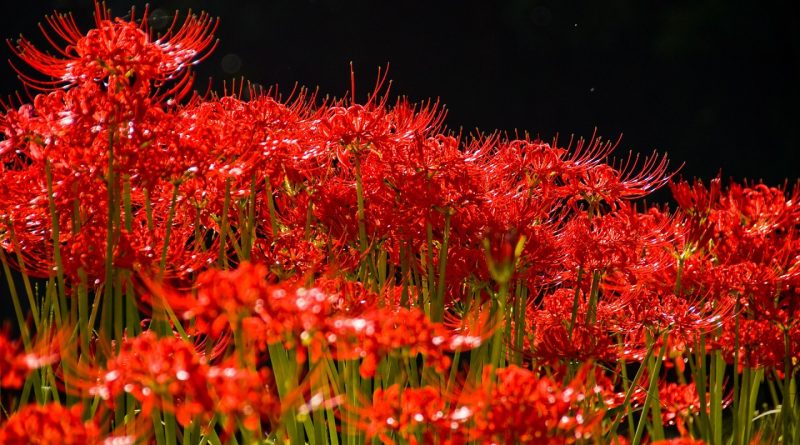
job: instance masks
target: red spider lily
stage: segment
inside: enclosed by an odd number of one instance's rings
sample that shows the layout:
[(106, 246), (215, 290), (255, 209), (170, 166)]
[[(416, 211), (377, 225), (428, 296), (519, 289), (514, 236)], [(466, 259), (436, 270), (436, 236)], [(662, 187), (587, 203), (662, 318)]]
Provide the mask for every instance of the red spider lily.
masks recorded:
[(609, 272), (628, 269), (642, 263), (641, 258), (645, 252), (667, 247), (671, 240), (668, 221), (657, 221), (665, 219), (660, 215), (638, 214), (632, 206), (625, 205), (613, 213), (593, 217), (587, 214), (580, 214), (569, 220), (565, 226), (562, 240), (563, 246), (569, 254), (570, 265), (575, 269), (580, 267), (587, 271), (599, 270)]
[(25, 356), (22, 350), (22, 346), (20, 342), (9, 339), (6, 333), (0, 333), (0, 388), (21, 388), (24, 381), (31, 369), (25, 359)]
[(363, 378), (373, 377), (382, 358), (394, 351), (405, 351), (414, 358), (418, 353), (424, 356), (427, 364), (442, 372), (446, 371), (450, 364), (450, 358), (444, 352), (465, 348), (459, 337), (452, 338), (449, 332), (439, 323), (432, 323), (422, 311), (415, 309), (397, 308), (399, 309), (378, 309), (354, 318), (338, 318), (331, 323), (336, 337), (336, 348), (334, 354), (340, 358), (362, 359), (359, 371)]
[(197, 329), (216, 338), (227, 328), (241, 329), (261, 349), (266, 345), (280, 342), (289, 350), (295, 350), (299, 362), (306, 362), (306, 347), (313, 361), (317, 361), (328, 350), (338, 359), (362, 359), (360, 370), (363, 377), (373, 376), (381, 358), (395, 351), (405, 350), (412, 356), (420, 354), (439, 371), (444, 371), (449, 364), (449, 358), (445, 353), (480, 345), (479, 339), (467, 339), (462, 331), (450, 331), (439, 323), (432, 323), (423, 312), (417, 309), (395, 308), (372, 308), (376, 298), (360, 286), (347, 285), (337, 280), (321, 280), (320, 287), (306, 288), (286, 283), (271, 285), (265, 280), (267, 267), (244, 262), (234, 271), (209, 271), (199, 275), (197, 295), (185, 295), (156, 288), (155, 293), (162, 293), (167, 303), (186, 319), (195, 319)]
[(490, 304), (488, 302), (481, 304), (474, 304), (468, 310), (458, 311), (448, 311), (444, 313), (443, 325), (450, 331), (449, 342), (449, 349), (455, 351), (476, 348), (482, 344), (493, 335), (498, 325), (496, 321), (491, 319)]
[[(224, 420), (224, 431), (231, 432), (239, 420), (249, 430), (256, 430), (262, 422), (273, 422), (280, 416), (282, 409), (270, 371), (264, 367), (259, 371), (239, 368), (228, 361), (211, 367), (207, 362), (206, 356), (199, 353), (194, 345), (175, 337), (158, 338), (150, 331), (146, 331), (138, 336), (123, 343), (119, 353), (108, 361), (104, 369), (92, 371), (96, 376), (96, 383), (88, 388), (90, 393), (99, 396), (112, 406), (117, 396), (121, 394), (130, 394), (140, 403), (145, 418), (154, 407), (174, 413), (179, 423), (185, 426), (198, 419), (206, 423), (217, 412)], [(286, 403), (292, 403), (293, 397), (287, 397)], [(89, 382), (78, 383), (85, 385)]]
[[(382, 75), (363, 104), (350, 97), (321, 104), (302, 88), (285, 99), (275, 92), (236, 82), (222, 92), (189, 96), (191, 64), (207, 55), (216, 23), (205, 15), (191, 16), (159, 38), (152, 37), (146, 20), (114, 19), (97, 4), (94, 30), (82, 34), (68, 15), (48, 18), (56, 54), (48, 55), (23, 38), (14, 49), (20, 58), (51, 81), (21, 72), (27, 86), (45, 91), (21, 106), (7, 105), (0, 115), (0, 243), (12, 268), (51, 280), (41, 304), (76, 337), (42, 335), (27, 349), (0, 333), (0, 386), (16, 393), (32, 370), (63, 358), (53, 390), (78, 398), (97, 397), (114, 409), (124, 394), (142, 407), (120, 425), (115, 412), (114, 433), (135, 434), (116, 440), (150, 441), (149, 415), (160, 409), (175, 416), (187, 441), (209, 422), (218, 422), (223, 443), (238, 433), (317, 434), (320, 418), (331, 428), (355, 427), (371, 441), (422, 443), (586, 443), (603, 441), (607, 410), (641, 406), (646, 398), (644, 351), (665, 351), (662, 374), (686, 377), (685, 356), (713, 352), (744, 367), (796, 372), (800, 357), (800, 209), (800, 189), (759, 184), (672, 183), (665, 156), (609, 160), (616, 144), (593, 137), (565, 147), (526, 137), (509, 138), (499, 133), (463, 137), (444, 130), (439, 104), (390, 103)], [(683, 437), (661, 443), (701, 443), (689, 438), (685, 419), (707, 408), (711, 420), (719, 407), (700, 407), (694, 385), (660, 382), (661, 418), (649, 422), (675, 423)], [(108, 322), (137, 320), (136, 309), (183, 334), (160, 338), (151, 331), (123, 338), (109, 345)], [(98, 429), (73, 419), (79, 412), (46, 418), (55, 407), (30, 415), (39, 432)], [(669, 182), (680, 209), (644, 208), (629, 203)], [(484, 365), (496, 353), (534, 368), (473, 369), (465, 378), (461, 368)], [(619, 392), (626, 363), (641, 366), (635, 389)], [(499, 350), (481, 347), (503, 319), (509, 324)], [(491, 290), (508, 291), (507, 313), (498, 310)], [(451, 374), (447, 385), (431, 386), (431, 373)], [(25, 431), (13, 415), (0, 433)], [(75, 338), (91, 337), (77, 357)], [(573, 376), (577, 361), (591, 362)], [(60, 273), (69, 304), (62, 302)]]
[[(688, 432), (685, 426), (685, 422), (689, 417), (698, 413), (702, 408), (695, 383), (684, 384), (670, 383), (662, 383), (659, 387), (659, 399), (661, 406), (662, 422), (671, 425), (676, 425), (681, 435), (687, 435)], [(710, 400), (710, 395), (706, 395), (705, 401)], [(704, 409), (708, 412), (708, 406)]]
[(177, 338), (165, 338), (159, 339), (150, 331), (146, 331), (138, 336), (122, 343), (119, 353), (109, 361), (97, 377), (97, 383), (90, 388), (90, 393), (97, 395), (112, 405), (119, 394), (130, 394), (141, 403), (143, 415), (147, 416), (155, 408), (174, 412), (178, 421), (183, 425), (189, 424), (194, 417), (208, 414), (213, 411), (214, 403), (206, 383), (206, 375), (209, 369), (205, 358), (196, 351), (193, 345)]
[(612, 339), (608, 332), (596, 324), (588, 325), (579, 321), (573, 328), (571, 332), (565, 324), (565, 320), (561, 318), (548, 318), (539, 318), (534, 326), (536, 335), (533, 347), (533, 355), (548, 363), (557, 363), (563, 359), (582, 361), (593, 359), (604, 361), (613, 359), (614, 351)]
[(0, 388), (13, 389), (18, 389), (22, 387), (27, 376), (34, 370), (58, 362), (59, 355), (53, 346), (58, 343), (50, 336), (45, 334), (40, 335), (30, 352), (25, 352), (20, 341), (11, 339), (5, 330), (0, 330)]
[[(136, 17), (132, 9), (130, 21), (114, 19), (101, 3), (95, 2), (95, 28), (86, 34), (82, 34), (71, 15), (57, 14), (46, 19), (52, 31), (67, 44), (62, 46), (55, 42), (42, 26), (42, 31), (56, 51), (56, 55), (40, 51), (28, 40), (21, 38), (13, 49), (19, 57), (37, 71), (55, 80), (41, 81), (28, 76), (17, 70), (29, 86), (45, 89), (109, 80), (109, 91), (146, 85), (153, 81), (158, 89), (167, 81), (188, 77), (187, 66), (201, 59), (214, 46), (212, 34), (218, 23), (205, 14), (187, 17), (180, 27), (176, 28), (177, 14), (170, 29), (156, 40), (150, 35), (146, 11), (140, 24), (136, 24)], [(186, 84), (186, 80), (178, 80), (178, 85)]]
[(604, 289), (606, 293), (605, 298), (618, 302), (622, 302), (609, 311), (607, 319), (617, 332), (624, 335), (645, 330), (656, 333), (670, 332), (672, 337), (677, 340), (692, 342), (697, 335), (705, 335), (721, 327), (723, 322), (734, 314), (735, 299), (726, 296), (715, 298), (700, 295), (678, 296), (672, 293), (663, 293), (644, 285), (614, 283), (610, 280), (605, 283)]
[[(204, 185), (196, 191), (209, 191), (209, 187), (218, 189), (218, 193), (204, 193), (204, 200), (208, 200), (209, 212), (220, 214), (225, 197), (223, 192), (227, 182), (234, 199), (249, 196), (252, 178), (258, 177), (260, 181), (257, 185), (259, 192), (264, 184), (262, 178), (267, 177), (274, 189), (280, 188), (286, 179), (293, 183), (299, 183), (306, 179), (315, 178), (322, 166), (314, 165), (323, 154), (313, 146), (318, 142), (313, 138), (311, 129), (315, 118), (309, 103), (315, 99), (302, 90), (284, 104), (275, 93), (261, 91), (251, 86), (248, 101), (242, 100), (239, 95), (193, 101), (180, 111), (182, 118), (178, 128), (182, 143), (193, 147), (203, 155), (191, 168), (196, 172), (203, 173), (197, 177)], [(237, 212), (232, 212), (230, 216), (235, 217)]]
[[(788, 359), (796, 367), (800, 357), (800, 327), (793, 327), (787, 334), (791, 356), (786, 357), (786, 350), (784, 332), (773, 322), (766, 320), (739, 319), (738, 348), (739, 372), (744, 367), (756, 368), (765, 367), (773, 368), (781, 374), (786, 359)], [(737, 351), (735, 347), (737, 340), (736, 327), (733, 322), (727, 322), (725, 326), (723, 333), (715, 344), (716, 348), (720, 349), (728, 362), (732, 364), (734, 355)]]
[(173, 291), (146, 279), (146, 284), (174, 310), (185, 320), (195, 320), (197, 331), (217, 337), (232, 324), (235, 326), (239, 319), (255, 313), (257, 304), (264, 304), (262, 299), (268, 291), (266, 280), (267, 270), (265, 266), (243, 262), (236, 270), (224, 271), (213, 269), (200, 274), (193, 285), (197, 288), (196, 294), (185, 294)]
[[(34, 97), (34, 120), (27, 122), (26, 132), (10, 131), (13, 137), (3, 145), (18, 143), (20, 135), (27, 134), (39, 147), (31, 147), (33, 159), (42, 159), (41, 153), (46, 152), (54, 165), (64, 163), (84, 173), (90, 179), (105, 171), (113, 147), (115, 165), (119, 174), (142, 175), (145, 181), (154, 176), (173, 176), (187, 168), (177, 160), (192, 157), (174, 130), (181, 116), (165, 111), (188, 93), (191, 82), (189, 65), (210, 48), (216, 22), (205, 15), (188, 17), (180, 28), (176, 28), (177, 21), (158, 41), (150, 36), (146, 18), (138, 25), (132, 10), (132, 20), (111, 19), (110, 14), (101, 4), (95, 3), (95, 28), (83, 36), (70, 15), (56, 15), (48, 18), (48, 24), (67, 45), (63, 49), (41, 28), (59, 54), (53, 55), (37, 50), (28, 40), (20, 39), (14, 50), (18, 56), (36, 70), (56, 81), (38, 81), (20, 72), (22, 78), (30, 86), (47, 89), (63, 86), (75, 88), (60, 89)], [(174, 88), (167, 89), (167, 82), (176, 80)], [(75, 181), (71, 173), (64, 177)]]
[[(474, 418), (472, 433), (482, 443), (522, 443), (555, 444), (574, 443), (600, 435), (599, 424), (604, 411), (589, 405), (596, 395), (595, 388), (587, 387), (586, 377), (590, 366), (584, 366), (572, 382), (563, 387), (547, 377), (540, 377), (526, 369), (511, 366), (496, 371), (497, 380), (494, 384), (482, 386), (462, 396), (460, 401), (471, 408)], [(483, 382), (491, 381), (491, 370), (487, 367), (484, 371)]]
[(569, 169), (562, 177), (565, 184), (560, 190), (571, 206), (575, 206), (578, 201), (588, 201), (591, 212), (601, 201), (614, 206), (626, 199), (634, 199), (646, 196), (667, 183), (674, 173), (667, 173), (668, 161), (665, 155), (660, 157), (655, 153), (648, 157), (647, 156), (639, 167), (639, 155), (633, 156), (631, 152), (627, 159), (616, 166), (604, 164), (593, 165), (588, 168), (577, 168)]
[[(480, 443), (540, 443), (555, 444), (574, 443), (598, 433), (597, 427), (603, 412), (580, 407), (596, 395), (583, 390), (585, 371), (581, 372), (570, 385), (563, 387), (546, 377), (539, 378), (529, 370), (513, 367), (497, 369), (498, 382), (484, 386), (464, 389), (460, 394), (444, 394), (434, 387), (402, 388), (396, 384), (384, 389), (375, 391), (371, 402), (355, 410), (359, 415), (358, 427), (365, 432), (368, 438), (378, 438), (384, 443), (395, 443), (392, 437), (417, 443), (460, 444), (476, 441)], [(491, 381), (491, 370), (487, 366), (483, 382)]]
[(683, 211), (693, 217), (706, 217), (711, 209), (717, 205), (721, 191), (721, 179), (718, 177), (710, 181), (710, 185), (708, 190), (701, 181), (697, 181), (693, 184), (683, 181), (675, 182), (670, 180), (669, 184), (673, 197)]
[(583, 293), (579, 292), (578, 299), (579, 304), (574, 326), (570, 326), (575, 295), (575, 291), (565, 288), (561, 288), (552, 294), (545, 296), (541, 309), (528, 311), (527, 317), (529, 318), (527, 325), (532, 327), (533, 332), (530, 354), (549, 363), (556, 363), (564, 359), (583, 361), (593, 359), (603, 361), (613, 359), (615, 353), (613, 347), (614, 339), (609, 325), (601, 316), (593, 323), (588, 323), (587, 312), (588, 306)]
[(469, 443), (468, 430), (466, 426), (473, 416), (473, 410), (467, 406), (453, 407), (454, 398), (441, 394), (438, 389), (430, 386), (402, 389), (397, 383), (385, 389), (379, 389), (374, 392), (371, 403), (366, 406), (354, 409), (359, 417), (356, 426), (366, 434), (367, 440), (377, 439), (386, 444), (395, 444), (393, 437), (414, 444), (423, 443), (427, 444), (454, 445)]
[[(315, 125), (318, 136), (334, 154), (342, 169), (349, 171), (367, 153), (377, 154), (380, 159), (391, 155), (394, 150), (403, 149), (411, 143), (435, 132), (441, 124), (444, 114), (437, 109), (437, 104), (422, 106), (418, 109), (401, 98), (393, 108), (387, 106), (388, 98), (388, 90), (381, 94), (388, 70), (378, 74), (375, 87), (364, 104), (358, 104), (355, 99), (355, 76), (351, 69), (351, 90), (349, 100), (331, 104)], [(349, 161), (354, 156), (354, 162)]]
[(0, 443), (8, 445), (48, 445), (56, 443), (68, 445), (95, 445), (101, 443), (101, 437), (99, 428), (92, 420), (84, 422), (81, 415), (83, 408), (80, 403), (68, 408), (56, 403), (50, 403), (46, 405), (29, 404), (21, 408), (9, 417), (4, 424), (0, 425)]
[(568, 154), (567, 150), (546, 143), (540, 140), (516, 139), (506, 141), (501, 139), (487, 160), (486, 169), (490, 180), (508, 184), (509, 188), (517, 186), (523, 191), (543, 201), (555, 198), (553, 194), (558, 185), (561, 175), (566, 171), (568, 162), (564, 159)]
[(206, 374), (207, 384), (212, 390), (215, 401), (214, 412), (222, 415), (226, 420), (224, 431), (231, 432), (235, 429), (237, 421), (241, 421), (243, 426), (250, 431), (255, 431), (263, 424), (275, 424), (282, 411), (282, 406), (277, 393), (273, 377), (267, 368), (263, 368), (258, 372), (233, 366), (214, 366), (209, 368)]

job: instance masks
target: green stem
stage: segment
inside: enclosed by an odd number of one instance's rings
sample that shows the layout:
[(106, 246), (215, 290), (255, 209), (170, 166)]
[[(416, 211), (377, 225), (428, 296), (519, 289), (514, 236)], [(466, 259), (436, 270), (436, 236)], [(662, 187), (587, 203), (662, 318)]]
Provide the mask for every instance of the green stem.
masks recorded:
[(783, 329), (785, 355), (784, 358), (784, 366), (783, 397), (781, 408), (781, 415), (783, 422), (783, 444), (792, 443), (794, 419), (793, 418), (794, 413), (793, 406), (794, 401), (793, 386), (793, 370), (791, 350), (791, 341), (788, 328)]
[(56, 271), (58, 303), (53, 305), (56, 312), (56, 324), (60, 330), (62, 323), (61, 308), (66, 309), (65, 286), (65, 281), (60, 249), (60, 242), (59, 220), (55, 204), (55, 198), (53, 190), (53, 183), (51, 169), (49, 161), (45, 161), (45, 167), (47, 186), (49, 209), (51, 215), (52, 227), (53, 257)]
[(513, 336), (513, 363), (518, 366), (522, 366), (523, 356), (523, 337), (526, 327), (526, 320), (525, 315), (527, 304), (527, 288), (523, 285), (522, 280), (517, 280), (515, 287), (515, 295), (513, 309), (514, 327)]
[[(277, 388), (279, 396), (282, 402), (287, 400), (297, 385), (296, 363), (292, 361), (281, 343), (273, 343), (268, 346), (269, 357), (272, 364)], [(305, 443), (303, 429), (301, 429), (297, 421), (297, 410), (293, 408), (286, 410), (281, 419), (281, 422), (286, 429), (289, 437), (289, 443), (296, 443), (300, 444)]]
[(449, 212), (445, 214), (443, 239), (439, 254), (439, 273), (437, 279), (437, 284), (435, 296), (435, 301), (431, 301), (431, 321), (436, 322), (441, 322), (443, 318), (444, 308), (444, 296), (446, 281), (446, 272), (447, 256), (450, 233), (451, 214)]
[(591, 325), (595, 323), (596, 319), (596, 314), (598, 302), (599, 294), (599, 285), (601, 277), (600, 271), (596, 270), (593, 271), (592, 280), (587, 308), (586, 324)]
[(271, 226), (272, 236), (273, 240), (278, 237), (279, 232), (276, 211), (272, 187), (269, 177), (265, 178), (266, 190), (266, 194)]
[[(645, 414), (653, 400), (658, 401), (658, 380), (660, 371), (660, 367), (667, 347), (667, 335), (665, 332), (662, 337), (662, 346), (658, 356), (654, 357), (654, 363), (652, 369), (649, 370), (650, 374), (648, 387), (643, 407), (643, 411), (636, 429), (632, 445), (639, 445), (643, 436), (645, 426), (647, 422), (647, 415)], [(654, 419), (654, 422), (660, 422), (660, 419)]]
[(583, 268), (579, 266), (576, 279), (575, 288), (572, 311), (571, 316), (570, 322), (568, 330), (568, 337), (571, 341), (574, 328), (577, 322), (577, 316), (579, 307), (580, 289), (580, 283), (582, 279), (583, 273)]
[(432, 226), (429, 221), (426, 225), (427, 246), (427, 250), (425, 258), (425, 264), (427, 271), (427, 279), (426, 281), (427, 287), (425, 295), (425, 306), (424, 306), (426, 313), (430, 318), (431, 314), (431, 305), (432, 295), (434, 291), (435, 283), (434, 285), (435, 278), (433, 256), (433, 235)]
[(366, 252), (368, 244), (365, 221), (365, 206), (364, 195), (360, 163), (358, 159), (355, 160), (355, 174), (357, 198), (357, 216), (359, 237), (360, 249), (362, 253)]
[(175, 216), (179, 187), (178, 183), (175, 183), (173, 187), (173, 193), (171, 198), (169, 212), (165, 230), (164, 241), (161, 254), (161, 258), (159, 271), (159, 275), (163, 276), (166, 268), (166, 264), (173, 221)]
[(243, 228), (242, 239), (243, 260), (250, 260), (252, 250), (255, 240), (256, 231), (255, 224), (256, 190), (256, 178), (254, 175), (251, 181), (250, 194), (247, 206), (247, 218), (245, 227)]
[(230, 190), (231, 188), (230, 179), (226, 179), (223, 206), (221, 218), (219, 222), (219, 235), (220, 239), (219, 250), (219, 267), (226, 270), (228, 266), (227, 255), (226, 236), (229, 229), (228, 224), (228, 218), (230, 202)]
[(498, 327), (492, 340), (491, 361), (492, 370), (502, 367), (504, 362), (503, 352), (505, 348), (504, 347), (503, 341), (505, 337), (506, 323), (506, 309), (508, 294), (508, 284), (505, 282), (499, 282), (499, 289), (496, 300), (496, 314), (499, 314)]
[[(614, 437), (618, 427), (624, 417), (622, 413), (626, 413), (629, 417), (630, 427), (633, 426), (631, 413), (633, 411), (630, 403), (633, 393), (638, 386), (638, 382), (641, 377), (646, 366), (645, 365), (650, 359), (653, 353), (655, 345), (655, 341), (650, 341), (647, 347), (647, 350), (635, 375), (626, 390), (625, 396), (621, 405), (622, 407), (622, 412), (616, 418), (609, 429), (608, 437)], [(631, 436), (631, 442), (633, 442), (633, 436)]]
[(40, 315), (39, 310), (27, 271), (21, 249), (18, 243), (12, 221), (9, 220), (7, 224), (8, 231), (17, 260), (17, 264), (21, 276), (23, 280), (23, 284), (25, 289), (33, 320), (36, 331), (39, 332), (42, 321)]

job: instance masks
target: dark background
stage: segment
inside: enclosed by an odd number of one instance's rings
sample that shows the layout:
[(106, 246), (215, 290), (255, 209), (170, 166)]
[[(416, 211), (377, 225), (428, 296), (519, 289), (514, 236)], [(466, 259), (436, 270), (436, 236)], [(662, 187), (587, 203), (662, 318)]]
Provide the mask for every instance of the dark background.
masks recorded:
[[(225, 81), (240, 76), (266, 86), (277, 84), (286, 93), (297, 83), (341, 98), (349, 89), (349, 63), (353, 61), (357, 77), (357, 91), (362, 99), (373, 86), (378, 67), (391, 63), (392, 94), (408, 95), (414, 101), (439, 98), (450, 110), (446, 122), (450, 129), (529, 132), (548, 140), (558, 133), (565, 142), (570, 134), (590, 136), (594, 128), (611, 139), (624, 133), (619, 153), (667, 151), (675, 168), (685, 162), (681, 176), (710, 178), (721, 172), (723, 177), (759, 179), (775, 185), (798, 180), (800, 103), (800, 11), (789, 2), (718, 0), (652, 1), (640, 0), (571, 1), (567, 0), (458, 1), (304, 0), (221, 1), (150, 1), (153, 28), (166, 24), (174, 11), (205, 10), (221, 19), (217, 34), (221, 41), (216, 51), (197, 68), (199, 89), (204, 90), (210, 77), (216, 89)], [(5, 3), (17, 6), (0, 13), (0, 36), (15, 39), (21, 32), (34, 41), (43, 41), (35, 25), (54, 10), (71, 11), (86, 30), (91, 22), (92, 3), (88, 0), (31, 0)], [(11, 67), (0, 69), (3, 96), (21, 88)], [(144, 2), (107, 1), (115, 14), (126, 15), (134, 2), (141, 13)], [(11, 304), (0, 298), (0, 316)], [(7, 46), (0, 51), (5, 58), (14, 58)]]

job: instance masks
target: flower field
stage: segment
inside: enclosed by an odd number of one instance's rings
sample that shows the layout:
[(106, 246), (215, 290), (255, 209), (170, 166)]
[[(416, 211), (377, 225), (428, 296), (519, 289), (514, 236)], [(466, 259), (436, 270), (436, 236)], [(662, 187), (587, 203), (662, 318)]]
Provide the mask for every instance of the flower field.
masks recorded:
[[(796, 376), (800, 359), (800, 188), (708, 179), (685, 182), (664, 155), (619, 154), (617, 143), (597, 137), (543, 140), (523, 134), (460, 134), (444, 128), (444, 108), (433, 102), (390, 101), (386, 72), (361, 93), (353, 77), (348, 96), (335, 100), (298, 87), (289, 97), (236, 80), (220, 91), (196, 91), (191, 67), (214, 51), (217, 20), (205, 15), (177, 15), (169, 30), (156, 36), (136, 10), (121, 20), (97, 4), (94, 29), (82, 31), (70, 15), (49, 15), (41, 28), (51, 48), (39, 48), (23, 37), (11, 44), (23, 91), (5, 100), (0, 119), (0, 258), (6, 283), (0, 301), (18, 320), (0, 331), (0, 444), (162, 445), (283, 444), (710, 444), (800, 444), (800, 406)], [(662, 186), (672, 191), (672, 205), (649, 205), (645, 199)]]

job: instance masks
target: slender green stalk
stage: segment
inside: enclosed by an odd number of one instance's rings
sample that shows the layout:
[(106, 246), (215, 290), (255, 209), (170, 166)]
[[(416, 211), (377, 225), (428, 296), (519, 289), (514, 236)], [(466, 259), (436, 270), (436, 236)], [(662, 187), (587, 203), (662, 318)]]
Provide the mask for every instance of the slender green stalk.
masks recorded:
[[(634, 420), (633, 411), (629, 405), (629, 393), (636, 382), (629, 382), (627, 370), (627, 365), (625, 359), (621, 357), (619, 361), (621, 380), (623, 390), (628, 398), (628, 401), (622, 405), (622, 409), (626, 416), (627, 425), (631, 426), (634, 425)], [(632, 428), (628, 428), (628, 440), (632, 442), (634, 432)], [(652, 346), (648, 351), (648, 355), (652, 352)], [(623, 416), (619, 415), (617, 420), (621, 420)], [(639, 370), (640, 371), (644, 368), (640, 365)], [(637, 371), (637, 376), (642, 375)], [(618, 422), (615, 419), (615, 426)], [(638, 378), (634, 379), (638, 381)]]
[(114, 250), (117, 242), (117, 231), (119, 227), (119, 209), (116, 185), (116, 178), (114, 165), (115, 161), (114, 140), (115, 130), (113, 126), (109, 129), (108, 142), (108, 158), (106, 182), (108, 211), (107, 218), (104, 293), (104, 306), (101, 318), (101, 333), (110, 334), (114, 329), (114, 321), (112, 311), (120, 302), (115, 300), (114, 285), (115, 269), (113, 265)]
[(725, 364), (720, 351), (712, 351), (710, 367), (710, 414), (712, 430), (712, 444), (719, 445), (723, 445), (722, 439), (723, 425), (722, 417), (723, 405), (723, 387)]
[[(634, 377), (630, 382), (626, 390), (625, 396), (621, 405), (623, 411), (617, 416), (609, 429), (608, 436), (615, 436), (618, 427), (624, 417), (622, 413), (625, 413), (631, 421), (629, 429), (633, 426), (632, 419), (632, 408), (630, 403), (633, 393), (638, 386), (638, 382), (640, 379), (646, 366), (645, 365), (650, 359), (653, 353), (655, 345), (655, 341), (650, 340), (646, 352)], [(631, 442), (633, 442), (633, 437), (631, 437)]]
[(444, 218), (444, 231), (443, 238), (439, 253), (439, 273), (438, 273), (435, 299), (431, 301), (431, 321), (436, 322), (441, 322), (443, 317), (444, 309), (444, 296), (446, 280), (446, 274), (447, 256), (450, 233), (451, 214), (447, 212)]
[(227, 253), (226, 236), (228, 231), (230, 230), (229, 225), (228, 218), (230, 203), (230, 190), (231, 188), (230, 179), (226, 179), (224, 193), (222, 214), (219, 223), (219, 235), (220, 239), (219, 244), (219, 267), (226, 270), (228, 266)]
[(707, 408), (709, 403), (707, 395), (708, 391), (708, 378), (706, 370), (707, 365), (705, 343), (704, 337), (701, 334), (696, 340), (694, 346), (694, 357), (689, 354), (689, 362), (693, 380), (696, 387), (700, 409), (698, 419), (701, 436), (707, 440), (711, 441), (712, 431), (711, 419)]
[(154, 408), (151, 413), (151, 417), (153, 422), (153, 430), (155, 437), (157, 445), (165, 445), (166, 443), (165, 430), (162, 424), (161, 413), (158, 408)]
[(592, 281), (590, 289), (589, 299), (587, 307), (586, 324), (591, 325), (595, 323), (596, 319), (596, 314), (598, 302), (601, 274), (599, 270), (594, 270), (592, 276)]
[[(11, 297), (15, 315), (17, 319), (18, 324), (22, 338), (24, 347), (26, 352), (32, 352), (32, 339), (21, 307), (11, 271), (6, 259), (4, 250), (0, 247), (0, 262), (2, 262), (4, 272)], [(40, 403), (44, 401), (45, 396), (43, 392), (39, 373), (34, 372), (25, 384), (30, 386), (36, 398)]]
[(164, 272), (165, 272), (170, 239), (172, 230), (172, 225), (175, 217), (179, 188), (179, 184), (175, 183), (173, 186), (173, 190), (165, 230), (163, 247), (162, 248), (159, 272), (159, 276), (163, 276)]
[(53, 308), (56, 312), (56, 324), (60, 330), (63, 320), (61, 316), (61, 308), (66, 309), (65, 287), (65, 283), (63, 265), (61, 259), (59, 221), (57, 210), (55, 204), (55, 198), (53, 190), (53, 184), (51, 168), (49, 161), (45, 161), (45, 168), (49, 207), (52, 224), (53, 258), (56, 273), (58, 302), (53, 305)]
[[(658, 387), (656, 382), (656, 387), (652, 388), (652, 394), (648, 394), (652, 399), (649, 404), (649, 408), (651, 413), (652, 426), (648, 428), (650, 435), (650, 440), (657, 441), (664, 439), (664, 433), (662, 421), (660, 398)], [(663, 360), (663, 355), (667, 348), (662, 348), (662, 357), (655, 357), (651, 358), (651, 362), (650, 369), (660, 369), (661, 363), (656, 363), (659, 359)], [(666, 335), (664, 338), (664, 343), (666, 343)]]
[(508, 284), (505, 282), (499, 282), (499, 290), (496, 297), (496, 309), (495, 313), (499, 315), (498, 328), (494, 335), (491, 348), (491, 365), (493, 370), (504, 366), (504, 360), (503, 353), (506, 349), (503, 341), (505, 337), (506, 325), (506, 309), (508, 294)]
[[(658, 403), (658, 383), (660, 368), (667, 345), (667, 333), (662, 335), (662, 346), (658, 355), (654, 357), (652, 369), (649, 369), (649, 382), (642, 413), (634, 435), (634, 439), (631, 445), (640, 445), (643, 435), (645, 426), (647, 422), (647, 416), (644, 412), (649, 408), (652, 403)], [(660, 419), (653, 419), (657, 422), (660, 422)]]
[(273, 193), (270, 178), (266, 176), (265, 181), (266, 195), (270, 220), (271, 229), (273, 240), (277, 237), (279, 233), (277, 217)]
[(427, 271), (426, 289), (423, 289), (425, 297), (425, 304), (423, 305), (420, 301), (420, 307), (424, 307), (427, 315), (431, 317), (431, 309), (429, 304), (432, 299), (431, 295), (433, 294), (435, 286), (435, 280), (433, 256), (433, 232), (431, 223), (429, 221), (426, 225), (426, 230), (427, 244), (426, 255), (423, 257)]
[(24, 345), (26, 351), (31, 351), (31, 337), (19, 299), (14, 279), (6, 258), (4, 249), (0, 248), (0, 262), (2, 263), (7, 285), (10, 293), (13, 307)]
[(408, 243), (404, 242), (400, 242), (400, 260), (401, 264), (400, 267), (402, 291), (401, 290), (400, 306), (405, 308), (409, 306), (409, 284), (410, 278), (409, 279), (410, 270), (409, 272), (410, 264)]
[(783, 396), (781, 408), (781, 414), (783, 429), (783, 443), (792, 443), (794, 432), (794, 411), (793, 406), (794, 400), (794, 372), (792, 360), (791, 340), (788, 328), (784, 328), (783, 336), (784, 338), (784, 363)]
[(734, 316), (734, 330), (733, 379), (733, 399), (732, 403), (733, 423), (732, 445), (742, 445), (742, 421), (747, 421), (739, 417), (739, 407), (741, 403), (741, 395), (739, 366), (740, 362), (739, 352), (740, 344), (740, 328), (739, 299), (737, 296), (736, 300)]
[(568, 337), (571, 341), (574, 328), (577, 322), (577, 316), (579, 307), (580, 291), (580, 283), (584, 272), (582, 267), (579, 267), (577, 273), (573, 303), (570, 322), (568, 329)]
[(13, 225), (13, 222), (9, 220), (7, 223), (7, 228), (17, 260), (17, 265), (22, 278), (35, 328), (38, 333), (40, 331), (42, 322), (35, 296), (31, 284), (30, 279), (26, 270), (25, 262), (22, 254), (22, 250), (19, 245)]
[(368, 243), (365, 220), (365, 206), (363, 185), (360, 165), (360, 161), (356, 157), (355, 166), (355, 175), (357, 199), (357, 218), (360, 250), (362, 254), (366, 252), (368, 245)]
[(247, 211), (246, 224), (242, 231), (242, 244), (241, 246), (244, 260), (249, 260), (255, 240), (256, 232), (255, 216), (256, 200), (256, 176), (252, 177), (250, 191), (250, 195), (247, 201)]
[(521, 367), (523, 359), (524, 333), (526, 329), (526, 317), (525, 317), (527, 305), (527, 288), (523, 285), (522, 280), (517, 280), (515, 288), (515, 295), (513, 312), (514, 322), (514, 332), (513, 347), (513, 364)]
[(306, 216), (304, 230), (304, 240), (311, 240), (312, 235), (313, 213), (313, 202), (309, 199), (306, 210)]
[[(297, 385), (296, 363), (289, 356), (281, 343), (274, 343), (267, 346), (274, 373), (277, 389), (281, 401), (287, 401)], [(297, 410), (293, 408), (288, 410), (283, 414), (281, 423), (287, 430), (288, 438), (291, 444), (297, 443), (300, 444), (305, 443), (304, 432), (299, 426), (297, 422)]]

